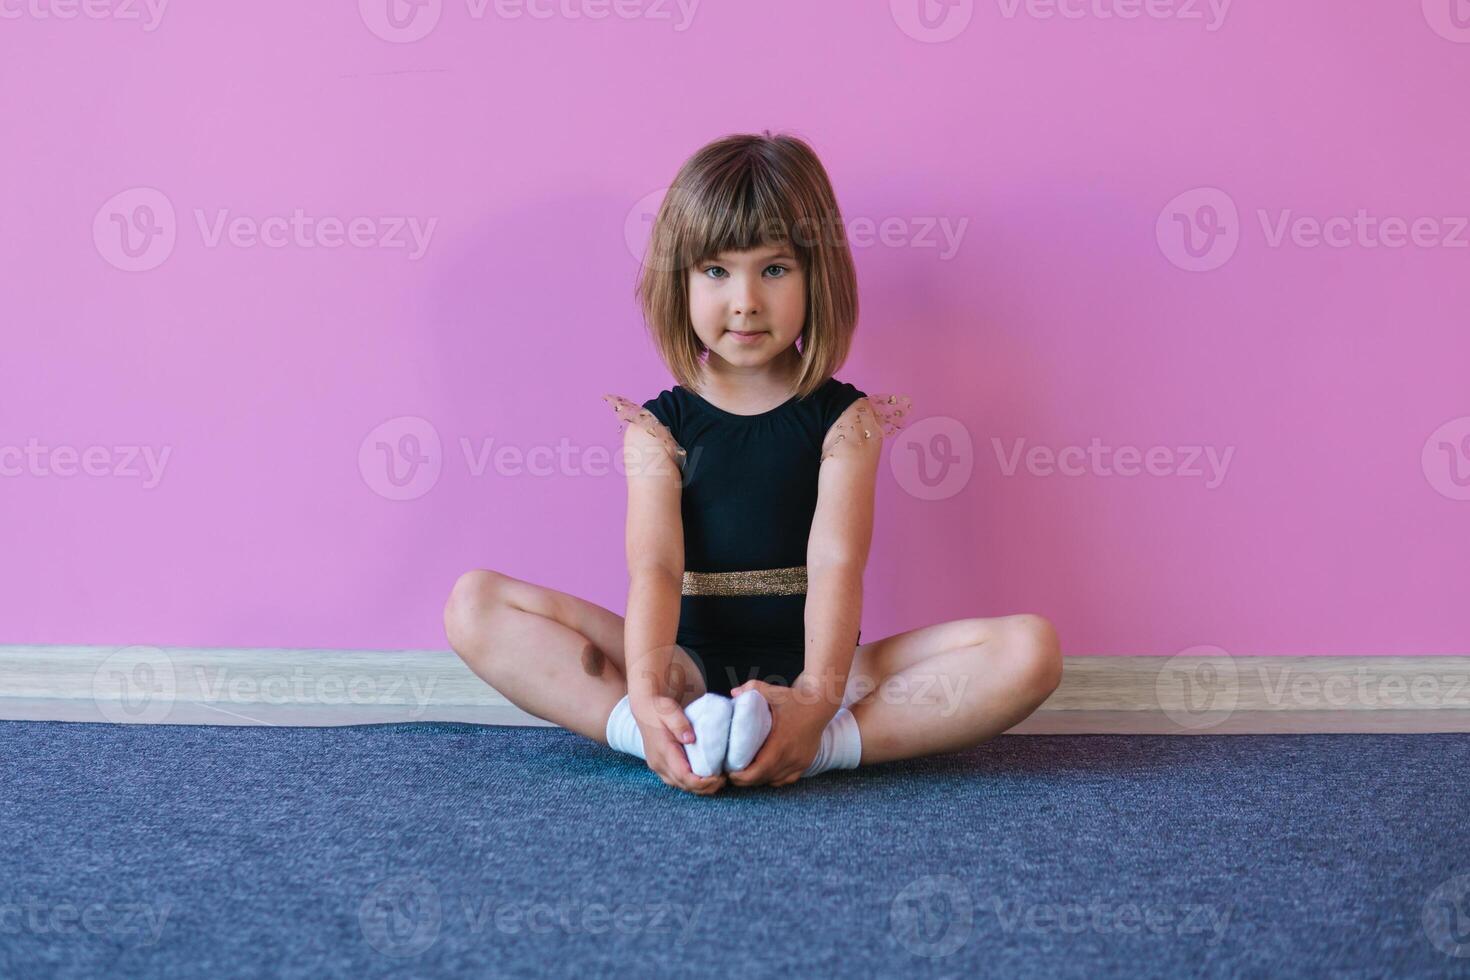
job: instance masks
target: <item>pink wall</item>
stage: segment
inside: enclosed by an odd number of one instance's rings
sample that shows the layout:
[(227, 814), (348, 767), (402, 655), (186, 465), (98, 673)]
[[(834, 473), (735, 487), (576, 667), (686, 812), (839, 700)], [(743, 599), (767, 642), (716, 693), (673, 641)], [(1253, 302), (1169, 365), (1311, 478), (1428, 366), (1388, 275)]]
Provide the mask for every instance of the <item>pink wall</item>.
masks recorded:
[[(644, 400), (671, 382), (646, 340), (631, 297), (641, 209), (699, 144), (728, 132), (773, 128), (806, 136), (828, 164), (855, 241), (864, 308), (855, 354), (838, 376), (870, 391), (910, 392), (920, 419), (890, 447), (865, 601), (865, 639), (957, 616), (1039, 611), (1054, 619), (1069, 654), (1173, 653), (1202, 644), (1241, 654), (1470, 653), (1470, 234), (1469, 7), (1464, 0), (1355, 4), (1097, 0), (963, 2), (926, 27), (916, 3), (538, 0), (535, 4), (429, 0), (413, 20), (390, 21), (383, 1), (227, 4), (0, 2), (0, 215), (0, 330), (0, 643), (442, 648), (441, 601), (459, 571), (486, 565), (624, 610), (623, 479), (606, 461), (620, 440), (604, 391)], [(466, 461), (464, 444), (549, 453), (542, 472)], [(389, 479), (377, 442), (428, 458), (403, 488)], [(1155, 472), (1110, 476), (1119, 448), (1132, 447)], [(1337, 244), (1314, 243), (1311, 223), (1364, 215), (1327, 228)], [(1072, 476), (1047, 467), (1044, 452), (1061, 452)]]

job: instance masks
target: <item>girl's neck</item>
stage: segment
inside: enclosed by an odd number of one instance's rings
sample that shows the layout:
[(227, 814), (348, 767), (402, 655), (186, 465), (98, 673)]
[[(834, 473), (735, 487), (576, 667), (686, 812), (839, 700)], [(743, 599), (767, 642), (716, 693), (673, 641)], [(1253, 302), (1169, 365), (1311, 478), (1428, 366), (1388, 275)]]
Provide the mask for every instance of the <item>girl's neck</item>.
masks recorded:
[(706, 360), (696, 393), (717, 406), (737, 414), (755, 414), (780, 405), (790, 398), (796, 387), (796, 380), (800, 372), (800, 355), (794, 344), (788, 350), (768, 364), (753, 368), (736, 368), (721, 359), (719, 364), (713, 365)]

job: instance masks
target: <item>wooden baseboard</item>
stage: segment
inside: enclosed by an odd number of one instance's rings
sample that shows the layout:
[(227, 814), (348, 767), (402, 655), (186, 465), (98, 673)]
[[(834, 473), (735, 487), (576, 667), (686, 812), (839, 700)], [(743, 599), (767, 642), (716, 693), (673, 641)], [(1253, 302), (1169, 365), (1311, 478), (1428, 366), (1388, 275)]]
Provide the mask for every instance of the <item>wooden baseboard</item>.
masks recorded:
[[(449, 650), (386, 651), (68, 646), (0, 646), (0, 720), (165, 724), (318, 726), (443, 721), (493, 725), (549, 725), (519, 709), (481, 681)], [(1066, 657), (1062, 685), (1034, 714), (1008, 731), (1012, 734), (1136, 734), (1401, 733), (1470, 732), (1470, 656), (1231, 656), (1220, 651), (1214, 655)]]

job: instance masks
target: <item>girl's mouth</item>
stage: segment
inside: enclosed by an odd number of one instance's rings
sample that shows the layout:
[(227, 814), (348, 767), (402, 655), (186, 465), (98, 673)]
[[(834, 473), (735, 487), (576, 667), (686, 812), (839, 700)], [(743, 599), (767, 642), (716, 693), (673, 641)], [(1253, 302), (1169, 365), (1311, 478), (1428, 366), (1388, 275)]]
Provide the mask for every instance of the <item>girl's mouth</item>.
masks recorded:
[(732, 330), (728, 332), (738, 341), (744, 343), (750, 343), (755, 341), (765, 335), (765, 331), (736, 331)]

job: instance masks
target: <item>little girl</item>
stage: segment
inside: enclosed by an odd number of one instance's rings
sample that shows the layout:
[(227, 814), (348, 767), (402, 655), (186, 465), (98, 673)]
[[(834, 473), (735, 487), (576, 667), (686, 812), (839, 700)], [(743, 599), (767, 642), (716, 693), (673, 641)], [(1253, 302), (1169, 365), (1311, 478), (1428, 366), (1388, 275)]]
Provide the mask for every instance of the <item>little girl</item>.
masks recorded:
[(524, 711), (639, 757), (667, 784), (698, 794), (713, 794), (728, 783), (785, 785), (823, 771), (965, 749), (1013, 727), (1041, 704), (1060, 682), (1061, 655), (1053, 626), (1038, 614), (957, 619), (861, 644), (859, 625), (881, 443), (903, 424), (908, 398), (870, 395), (832, 376), (849, 354), (858, 308), (854, 265), (827, 172), (805, 141), (767, 134), (730, 136), (705, 146), (682, 167), (659, 209), (636, 291), (656, 346), (678, 383), (640, 406), (618, 395), (604, 396), (626, 424), (628, 601), (626, 620), (591, 602), (489, 570), (468, 571), (456, 583), (445, 609), (447, 639), (474, 672)]

